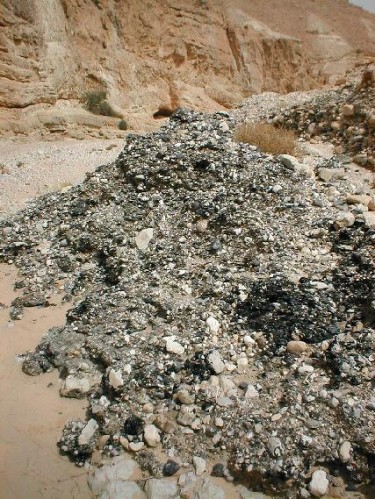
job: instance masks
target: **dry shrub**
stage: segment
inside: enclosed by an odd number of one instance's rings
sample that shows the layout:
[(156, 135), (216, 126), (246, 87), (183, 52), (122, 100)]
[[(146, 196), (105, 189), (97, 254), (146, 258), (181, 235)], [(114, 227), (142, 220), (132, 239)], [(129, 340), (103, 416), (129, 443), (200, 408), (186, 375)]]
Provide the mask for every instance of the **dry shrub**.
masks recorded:
[(117, 113), (107, 101), (107, 94), (105, 90), (94, 91), (88, 92), (85, 96), (85, 105), (86, 109), (94, 114), (111, 117), (123, 118), (121, 114)]
[(267, 123), (242, 123), (234, 130), (234, 140), (249, 144), (254, 145), (264, 152), (276, 155), (282, 154), (299, 155), (299, 151), (294, 132), (281, 127), (275, 127), (274, 125)]

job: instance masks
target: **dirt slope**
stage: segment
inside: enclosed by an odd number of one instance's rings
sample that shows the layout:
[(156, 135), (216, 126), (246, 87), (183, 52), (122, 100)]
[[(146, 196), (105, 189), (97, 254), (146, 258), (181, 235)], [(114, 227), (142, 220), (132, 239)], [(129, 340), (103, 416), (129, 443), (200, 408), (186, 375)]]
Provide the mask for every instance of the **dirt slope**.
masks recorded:
[(0, 128), (3, 133), (29, 133), (42, 127), (50, 131), (65, 131), (71, 123), (100, 128), (108, 119), (92, 115), (83, 109), (82, 100), (87, 91), (106, 88), (111, 105), (126, 116), (132, 126), (153, 122), (152, 114), (182, 106), (190, 106), (204, 111), (230, 107), (252, 93), (268, 90), (279, 91), (306, 90), (336, 78), (368, 55), (375, 54), (375, 16), (349, 4), (344, 0), (305, 0), (302, 4), (294, 0), (251, 1), (235, 0), (224, 2), (217, 0), (122, 1), (110, 0), (2, 0), (0, 11)]

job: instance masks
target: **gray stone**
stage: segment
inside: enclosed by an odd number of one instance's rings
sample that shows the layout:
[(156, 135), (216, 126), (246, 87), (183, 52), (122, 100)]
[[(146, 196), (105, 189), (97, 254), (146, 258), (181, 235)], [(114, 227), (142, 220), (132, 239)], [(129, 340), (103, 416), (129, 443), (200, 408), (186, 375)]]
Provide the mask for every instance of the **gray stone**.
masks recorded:
[(89, 485), (94, 495), (98, 495), (107, 488), (108, 483), (116, 481), (126, 481), (136, 477), (136, 475), (140, 473), (140, 469), (137, 463), (132, 459), (125, 455), (121, 455), (112, 459), (109, 463), (95, 470), (95, 472), (88, 480)]
[(193, 497), (195, 499), (226, 499), (226, 494), (223, 488), (216, 484), (215, 484), (213, 480), (208, 478), (208, 479), (204, 480), (202, 487), (198, 489), (195, 493)]
[(249, 384), (246, 389), (245, 394), (245, 399), (250, 399), (259, 398), (259, 393), (254, 386), (254, 385)]
[(369, 212), (364, 212), (362, 215), (366, 226), (370, 229), (375, 229), (375, 212), (373, 211)]
[(125, 481), (115, 480), (108, 483), (106, 487), (103, 491), (98, 497), (98, 499), (145, 499), (146, 496), (140, 487), (135, 482), (131, 481)]
[(79, 437), (78, 438), (78, 444), (81, 445), (87, 445), (90, 441), (99, 427), (99, 426), (95, 419), (90, 419), (82, 431)]
[(239, 494), (241, 499), (271, 499), (271, 497), (264, 494), (263, 493), (255, 492), (249, 490), (245, 487), (241, 485), (240, 485), (238, 486), (237, 487), (237, 491)]
[(136, 237), (135, 241), (138, 248), (139, 249), (143, 251), (147, 249), (149, 244), (153, 237), (154, 233), (154, 232), (152, 228), (148, 228), (140, 231)]
[(176, 479), (151, 479), (146, 482), (145, 491), (148, 499), (175, 499), (179, 498), (179, 492)]
[(328, 182), (332, 180), (336, 180), (344, 177), (346, 171), (342, 168), (320, 168), (318, 172), (318, 174), (319, 178), (325, 182)]
[(282, 444), (279, 438), (274, 437), (270, 437), (267, 443), (267, 446), (270, 453), (273, 457), (279, 457), (282, 453)]
[(228, 397), (218, 397), (217, 401), (217, 405), (221, 407), (229, 407), (233, 405), (233, 401)]
[(196, 473), (197, 476), (201, 476), (206, 470), (206, 461), (202, 458), (198, 456), (193, 456), (193, 462)]
[(293, 171), (295, 171), (299, 169), (300, 168), (300, 164), (298, 160), (293, 156), (292, 155), (282, 154), (277, 157), (278, 160), (287, 168)]

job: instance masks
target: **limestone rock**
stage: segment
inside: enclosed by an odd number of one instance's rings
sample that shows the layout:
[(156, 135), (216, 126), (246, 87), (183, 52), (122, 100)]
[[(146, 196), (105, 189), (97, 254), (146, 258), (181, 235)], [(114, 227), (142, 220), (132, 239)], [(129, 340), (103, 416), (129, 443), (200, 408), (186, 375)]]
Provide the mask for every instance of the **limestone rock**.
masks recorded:
[(207, 359), (210, 366), (216, 374), (219, 374), (223, 372), (225, 368), (225, 365), (223, 361), (219, 352), (220, 351), (214, 350), (209, 354)]
[(277, 159), (287, 168), (294, 171), (298, 170), (300, 168), (300, 164), (298, 160), (294, 156), (285, 154), (281, 154), (283, 155), (279, 155)]
[(145, 488), (145, 492), (148, 499), (176, 499), (179, 497), (178, 492), (177, 479), (151, 479), (146, 482)]
[(68, 375), (60, 389), (60, 394), (65, 397), (72, 398), (82, 398), (90, 391), (91, 387), (90, 382), (88, 378), (80, 378), (72, 375)]
[(78, 438), (78, 444), (83, 446), (88, 444), (92, 438), (99, 427), (99, 426), (95, 419), (90, 419), (87, 424), (86, 424), (79, 437)]
[(154, 230), (151, 228), (147, 228), (142, 230), (141, 230), (136, 237), (135, 241), (138, 248), (138, 249), (143, 251), (147, 249), (149, 244), (152, 239), (154, 234)]
[(308, 346), (305, 342), (301, 341), (295, 341), (291, 340), (293, 341), (289, 341), (286, 348), (289, 353), (292, 353), (298, 355), (303, 353), (307, 351), (308, 347)]
[(323, 470), (318, 470), (313, 473), (312, 478), (310, 482), (309, 487), (311, 494), (315, 497), (320, 497), (324, 495), (327, 491), (328, 489), (329, 483), (326, 472)]
[(149, 424), (151, 425), (146, 425), (144, 429), (144, 439), (146, 443), (149, 447), (156, 447), (160, 442), (160, 435), (158, 430), (155, 425)]
[(98, 495), (105, 490), (108, 484), (114, 481), (124, 482), (135, 478), (140, 472), (138, 464), (132, 459), (131, 459), (126, 455), (122, 455), (112, 459), (111, 461), (100, 468), (96, 469), (93, 475), (89, 477), (88, 482), (91, 489), (94, 495)]
[(197, 476), (201, 476), (206, 470), (207, 469), (206, 466), (207, 466), (206, 461), (202, 458), (198, 456), (193, 456), (193, 462), (196, 473)]

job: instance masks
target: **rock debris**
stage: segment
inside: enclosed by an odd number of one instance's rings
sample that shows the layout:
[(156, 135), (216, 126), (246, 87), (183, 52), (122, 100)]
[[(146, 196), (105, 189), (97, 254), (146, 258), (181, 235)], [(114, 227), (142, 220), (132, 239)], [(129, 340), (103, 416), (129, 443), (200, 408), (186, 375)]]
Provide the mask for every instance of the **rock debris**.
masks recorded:
[[(20, 278), (15, 285), (21, 295), (13, 305), (13, 320), (20, 319), (24, 306), (50, 306), (56, 294), (72, 304), (65, 325), (50, 329), (34, 352), (24, 355), (23, 371), (32, 376), (58, 368), (62, 381), (61, 396), (89, 398), (88, 421), (69, 421), (58, 444), (80, 467), (95, 459), (115, 458), (114, 465), (123, 470), (119, 476), (108, 463), (96, 471), (91, 487), (99, 497), (109, 497), (116, 487), (129, 497), (187, 497), (188, 492), (195, 497), (225, 497), (215, 481), (222, 477), (243, 483), (241, 497), (261, 497), (260, 492), (291, 497), (325, 494), (335, 476), (342, 475), (354, 485), (366, 483), (374, 476), (374, 321), (375, 317), (374, 264), (375, 231), (368, 206), (347, 194), (371, 197), (371, 191), (348, 193), (345, 164), (336, 159), (312, 164), (310, 170), (289, 168), (279, 159), (232, 140), (235, 117), (224, 112), (207, 115), (179, 109), (159, 131), (142, 136), (130, 134), (117, 161), (88, 174), (84, 183), (59, 194), (48, 194), (32, 202), (27, 209), (1, 222), (0, 260), (18, 265)], [(151, 478), (145, 485), (132, 475), (138, 467)], [(153, 449), (163, 449), (164, 460)], [(343, 169), (344, 175), (334, 175), (337, 168)], [(323, 166), (329, 174), (318, 175)]]

